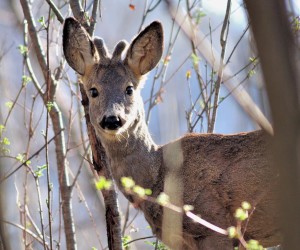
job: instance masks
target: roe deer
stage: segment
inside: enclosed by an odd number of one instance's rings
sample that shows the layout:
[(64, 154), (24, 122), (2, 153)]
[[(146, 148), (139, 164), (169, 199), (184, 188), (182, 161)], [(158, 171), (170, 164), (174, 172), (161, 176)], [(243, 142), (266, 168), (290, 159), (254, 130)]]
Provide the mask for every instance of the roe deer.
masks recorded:
[(73, 18), (66, 18), (63, 33), (63, 51), (69, 65), (79, 74), (86, 91), (88, 92), (90, 117), (95, 130), (105, 149), (114, 179), (118, 187), (130, 201), (142, 210), (154, 233), (173, 249), (232, 249), (236, 242), (226, 236), (220, 235), (184, 216), (180, 222), (182, 231), (178, 235), (169, 228), (170, 237), (164, 237), (164, 210), (158, 204), (148, 201), (142, 201), (137, 197), (125, 192), (120, 180), (123, 176), (132, 177), (136, 184), (144, 188), (152, 189), (152, 197), (157, 197), (164, 189), (167, 175), (173, 176), (178, 191), (172, 191), (180, 198), (178, 204), (188, 204), (194, 207), (193, 213), (200, 215), (204, 219), (224, 229), (236, 224), (234, 213), (236, 208), (240, 206), (242, 201), (248, 201), (253, 207), (247, 226), (243, 222), (242, 231), (245, 230), (244, 239), (257, 239), (265, 247), (280, 244), (280, 233), (277, 224), (279, 216), (275, 209), (276, 199), (275, 192), (277, 175), (271, 167), (271, 158), (268, 152), (269, 136), (262, 131), (257, 131), (232, 135), (208, 134), (188, 134), (177, 140), (168, 144), (160, 146), (155, 144), (152, 139), (145, 121), (143, 103), (140, 93), (144, 76), (157, 65), (162, 55), (163, 47), (163, 32), (161, 24), (157, 21), (152, 23), (141, 32), (131, 43), (123, 60), (121, 55), (126, 48), (126, 42), (120, 41), (110, 56), (103, 42), (100, 38), (92, 39), (78, 21)]

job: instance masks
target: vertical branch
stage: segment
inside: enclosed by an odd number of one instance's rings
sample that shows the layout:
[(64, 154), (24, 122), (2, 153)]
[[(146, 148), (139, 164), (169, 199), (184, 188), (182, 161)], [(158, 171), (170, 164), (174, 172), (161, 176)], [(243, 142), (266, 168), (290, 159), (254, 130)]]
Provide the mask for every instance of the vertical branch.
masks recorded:
[(229, 29), (229, 24), (231, 8), (231, 0), (227, 0), (227, 6), (225, 15), (222, 28), (220, 37), (221, 51), (221, 56), (219, 66), (218, 76), (217, 80), (215, 84), (215, 88), (214, 93), (215, 91), (214, 99), (211, 121), (209, 122), (208, 131), (211, 134), (214, 130), (217, 113), (219, 99), (219, 95), (221, 83), (223, 78), (224, 60), (226, 48), (227, 40)]
[[(72, 190), (70, 190), (68, 172), (67, 174), (68, 163), (66, 159), (66, 155), (65, 140), (64, 133), (62, 133), (55, 138), (55, 148), (59, 179), (60, 187), (60, 191), (62, 202), (62, 215), (64, 223), (65, 234), (66, 238), (67, 248), (69, 250), (77, 249), (74, 220), (73, 219), (73, 213), (72, 209), (71, 198)], [(50, 115), (51, 120), (52, 122), (54, 132), (64, 129), (61, 112), (58, 106), (53, 102), (54, 106), (51, 108)]]
[[(191, 8), (189, 0), (186, 0), (187, 12), (188, 18), (189, 16), (188, 20), (190, 24), (191, 28), (192, 37), (189, 39), (191, 44), (192, 49), (192, 53), (195, 55), (193, 56), (197, 56), (197, 48), (195, 42), (195, 31), (197, 27), (193, 24), (192, 15), (191, 11), (192, 7)], [(204, 83), (199, 71), (198, 62), (197, 63), (193, 62), (193, 67), (195, 71), (197, 78), (198, 83), (200, 90), (201, 97), (204, 103), (208, 102), (207, 101), (207, 96), (206, 96)], [(207, 107), (204, 112), (205, 112), (208, 122), (209, 120), (209, 110)], [(188, 127), (191, 129), (191, 126)], [(191, 130), (188, 132), (192, 132)]]
[(24, 16), (28, 23), (29, 32), (31, 40), (35, 47), (35, 52), (40, 66), (45, 79), (47, 79), (47, 63), (46, 63), (44, 50), (42, 48), (41, 43), (39, 37), (35, 28), (36, 27), (35, 22), (30, 9), (28, 1), (24, 0), (20, 0), (21, 4), (23, 10)]
[[(51, 204), (51, 190), (50, 175), (50, 171), (48, 155), (48, 145), (46, 142), (46, 146), (45, 150), (46, 156), (47, 176), (47, 194), (48, 192), (47, 199), (48, 216), (49, 230), (50, 246), (52, 250), (52, 225)], [(49, 34), (50, 20), (51, 8), (49, 8), (48, 15), (48, 23), (46, 28), (47, 36), (47, 69), (48, 67), (47, 74), (47, 101), (48, 104), (50, 91), (48, 91), (49, 89), (49, 85), (51, 77), (50, 74), (50, 70), (49, 66), (50, 64), (49, 59), (50, 61), (49, 52)], [(48, 139), (49, 116), (47, 112), (46, 117), (46, 129), (45, 140), (47, 143)]]
[[(109, 249), (117, 250), (122, 249), (121, 230), (120, 216), (118, 211), (117, 196), (115, 189), (107, 191), (102, 189), (102, 192), (104, 199), (106, 211), (106, 221), (108, 241), (108, 245)], [(90, 121), (89, 112), (89, 103), (88, 98), (84, 89), (81, 85), (80, 89), (82, 97), (82, 104), (84, 108), (87, 128), (93, 156), (93, 161), (95, 169), (99, 172), (97, 173), (103, 175), (108, 179), (112, 179), (111, 171), (106, 161), (106, 155), (103, 147), (101, 143), (97, 138), (93, 127)], [(79, 1), (77, 0), (71, 0), (70, 5), (73, 13), (76, 19), (81, 20), (83, 11)], [(84, 27), (92, 33), (93, 33), (93, 28), (87, 27), (85, 22)], [(96, 18), (96, 11), (94, 5), (92, 17)]]
[[(106, 211), (106, 223), (107, 229), (108, 245), (109, 249), (113, 250), (117, 250), (122, 249), (121, 230), (120, 215), (119, 215), (116, 190), (113, 188), (110, 190), (102, 190), (102, 194), (104, 199)], [(112, 175), (109, 167), (106, 161), (106, 155), (103, 147), (101, 143), (96, 136), (95, 131), (90, 121), (89, 110), (89, 103), (88, 98), (84, 89), (82, 85), (80, 85), (80, 89), (82, 97), (82, 104), (84, 108), (85, 113), (85, 117), (88, 133), (90, 143), (93, 157), (93, 161), (94, 167), (97, 171), (99, 175), (104, 175), (108, 179), (112, 179)]]
[(91, 19), (90, 21), (89, 34), (91, 36), (93, 36), (94, 31), (96, 22), (97, 22), (97, 11), (99, 4), (99, 0), (94, 0)]
[(44, 249), (46, 250), (46, 246), (45, 233), (45, 228), (43, 216), (42, 200), (41, 195), (40, 188), (38, 176), (37, 176), (33, 174), (35, 181), (37, 191), (38, 195), (38, 201), (39, 211), (41, 226), (42, 240)]
[[(9, 243), (8, 242), (8, 238), (6, 234), (6, 232), (3, 221), (2, 221), (4, 218), (4, 212), (3, 206), (4, 208), (4, 202), (3, 195), (5, 192), (5, 190), (4, 183), (0, 183), (0, 187), (2, 191), (0, 195), (0, 219), (1, 217), (0, 224), (0, 250), (10, 250), (11, 248)], [(0, 161), (0, 175), (1, 177), (3, 173), (3, 169), (4, 169)]]
[[(54, 101), (55, 99), (56, 84), (53, 76), (50, 71), (42, 48), (40, 43), (39, 38), (29, 4), (27, 0), (21, 0), (22, 9), (23, 9), (24, 16), (28, 23), (28, 28), (33, 48), (36, 54), (45, 80), (47, 84), (47, 93), (41, 96), (43, 99), (45, 107), (49, 110), (49, 114), (52, 122), (54, 133), (59, 135), (55, 137), (55, 146), (56, 158), (59, 180), (60, 191), (62, 202), (62, 216), (64, 221), (64, 225), (67, 249), (69, 250), (73, 250), (77, 249), (75, 230), (71, 201), (71, 190), (69, 186), (69, 179), (67, 171), (68, 166), (67, 165), (64, 132), (60, 133), (64, 128), (61, 113), (59, 108)], [(49, 108), (49, 104), (51, 104), (51, 108)]]
[(281, 221), (284, 235), (283, 249), (297, 249), (299, 246), (300, 202), (300, 181), (299, 177), (300, 161), (300, 112), (299, 97), (300, 81), (299, 70), (300, 66), (299, 61), (299, 52), (293, 36), (287, 14), (287, 10), (285, 5), (285, 1), (274, 0), (272, 1), (246, 0), (246, 6), (250, 18), (254, 36), (259, 54), (268, 95), (274, 124), (274, 139), (273, 143), (274, 167), (279, 170), (281, 181), (280, 193), (281, 199), (280, 205), (283, 217)]

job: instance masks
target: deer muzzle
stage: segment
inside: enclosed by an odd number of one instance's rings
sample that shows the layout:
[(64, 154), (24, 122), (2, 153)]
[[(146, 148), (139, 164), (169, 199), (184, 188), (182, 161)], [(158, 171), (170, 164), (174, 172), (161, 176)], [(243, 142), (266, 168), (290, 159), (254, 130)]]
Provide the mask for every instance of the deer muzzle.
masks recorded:
[(100, 127), (101, 125), (102, 129), (112, 130), (116, 130), (122, 127), (123, 125), (121, 118), (117, 116), (104, 116), (101, 122), (100, 123)]

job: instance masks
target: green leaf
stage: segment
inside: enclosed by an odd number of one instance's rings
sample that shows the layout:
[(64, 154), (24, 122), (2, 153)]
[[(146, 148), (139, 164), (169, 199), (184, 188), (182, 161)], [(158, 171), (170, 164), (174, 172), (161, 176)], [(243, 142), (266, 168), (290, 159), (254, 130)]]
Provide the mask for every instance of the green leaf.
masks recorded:
[(10, 145), (10, 142), (8, 138), (6, 137), (4, 137), (1, 142), (2, 144), (6, 145)]
[(127, 243), (131, 241), (131, 237), (128, 235), (124, 235), (126, 236), (122, 237), (122, 245), (125, 249), (129, 249), (127, 244), (129, 244)]
[(90, 25), (90, 20), (89, 13), (88, 12), (84, 12), (84, 16), (85, 20), (86, 21), (88, 26)]
[(150, 241), (146, 241), (144, 242), (148, 245), (152, 245), (150, 246), (156, 247), (156, 249), (161, 250), (171, 250), (161, 242), (159, 241), (157, 245), (156, 241), (152, 242)]
[[(47, 165), (45, 164), (41, 166), (37, 166), (37, 170), (35, 171), (34, 172), (36, 176), (37, 178), (38, 176), (38, 178), (43, 176), (43, 172), (46, 168), (47, 170)], [(27, 165), (27, 162), (26, 163)]]
[(196, 24), (198, 25), (200, 23), (202, 18), (206, 16), (206, 15), (201, 9), (197, 9), (194, 14), (193, 16)]
[(112, 181), (111, 180), (107, 180), (104, 176), (100, 176), (98, 181), (95, 184), (97, 190), (101, 190), (105, 189), (106, 190), (110, 189), (112, 185)]
[(241, 208), (237, 208), (235, 214), (235, 218), (241, 221), (243, 221), (247, 219), (248, 217), (248, 212)]
[(161, 192), (157, 198), (157, 202), (161, 205), (163, 206), (168, 204), (170, 201), (170, 199), (168, 195), (163, 192), (162, 193)]
[(38, 21), (41, 25), (42, 27), (46, 29), (46, 25), (44, 16), (43, 16), (39, 18)]
[(200, 59), (196, 54), (192, 53), (191, 57), (194, 67), (198, 67), (198, 66)]
[(28, 229), (32, 227), (32, 224), (31, 223), (27, 221), (26, 224), (26, 229)]
[(0, 147), (0, 151), (5, 155), (11, 154), (10, 153), (10, 149), (3, 147), (1, 149)]
[(227, 230), (229, 238), (233, 238), (237, 237), (238, 233), (237, 235), (237, 231), (236, 227), (232, 226), (227, 229)]
[(54, 108), (54, 103), (52, 102), (47, 102), (47, 104), (46, 104), (48, 112), (50, 112), (52, 108), (53, 106)]
[(222, 103), (225, 99), (225, 97), (219, 97), (219, 103), (218, 104)]
[(189, 69), (186, 73), (186, 78), (187, 80), (191, 78), (191, 71)]
[(24, 75), (22, 77), (22, 82), (23, 86), (25, 86), (31, 81), (32, 81), (31, 77)]
[(26, 55), (28, 52), (28, 47), (23, 45), (19, 45), (18, 48), (20, 52), (22, 55)]
[(249, 240), (247, 243), (247, 247), (245, 247), (249, 250), (262, 250), (264, 249), (262, 245), (261, 246), (257, 240), (251, 240), (253, 239)]
[(16, 156), (16, 160), (17, 160), (22, 163), (24, 163), (25, 159), (25, 155), (24, 154), (20, 154), (20, 153)]
[(43, 170), (47, 169), (47, 165), (45, 164), (41, 166), (37, 166), (38, 170)]
[(133, 192), (134, 192), (139, 196), (143, 198), (143, 196), (144, 198), (146, 194), (145, 193), (145, 189), (137, 185), (136, 184), (133, 188)]
[(254, 70), (250, 70), (247, 75), (248, 77), (249, 78), (256, 74), (256, 71)]
[(292, 24), (292, 28), (294, 32), (296, 32), (300, 31), (300, 16), (297, 16), (293, 18)]
[(251, 209), (251, 206), (249, 202), (243, 201), (241, 205), (244, 210), (246, 210), (246, 211)]
[(152, 194), (152, 190), (150, 189), (145, 189), (145, 194), (149, 196)]
[(135, 184), (134, 180), (130, 177), (122, 177), (121, 179), (121, 183), (124, 188), (126, 189), (130, 189), (134, 187), (135, 185)]
[(184, 205), (183, 208), (184, 211), (186, 212), (194, 210), (194, 206), (190, 205)]
[(11, 101), (9, 101), (5, 103), (5, 106), (9, 108), (10, 110), (13, 106), (13, 102)]
[(249, 58), (250, 62), (251, 62), (255, 65), (256, 65), (258, 61), (257, 57), (251, 57)]
[(1, 135), (5, 129), (5, 126), (2, 124), (0, 124), (0, 137)]
[(16, 159), (17, 160), (22, 163), (25, 163), (28, 167), (31, 163), (31, 161), (30, 160), (26, 160), (25, 158), (25, 154), (20, 154), (20, 153), (15, 157)]

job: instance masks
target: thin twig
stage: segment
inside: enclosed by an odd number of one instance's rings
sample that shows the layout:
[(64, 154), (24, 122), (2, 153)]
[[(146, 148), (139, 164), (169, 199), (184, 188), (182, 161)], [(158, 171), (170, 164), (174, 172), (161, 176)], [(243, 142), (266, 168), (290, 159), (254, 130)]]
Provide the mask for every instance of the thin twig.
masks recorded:
[[(190, 24), (191, 28), (191, 32), (193, 32), (193, 37), (191, 37), (190, 41), (192, 48), (192, 52), (196, 57), (197, 55), (197, 49), (195, 43), (194, 44), (195, 38), (194, 40), (195, 35), (195, 31), (197, 28), (193, 23), (192, 19), (192, 15), (190, 12), (192, 8), (193, 7), (189, 6), (189, 0), (186, 0), (186, 4), (188, 12), (187, 11), (188, 18), (189, 16), (188, 20)], [(200, 90), (201, 95), (204, 102), (208, 99), (204, 90), (204, 84), (200, 74), (198, 64), (195, 64), (193, 61), (193, 67), (196, 74), (198, 83)], [(209, 121), (209, 112), (206, 108), (205, 110), (206, 116), (208, 119)], [(192, 132), (191, 130), (190, 132)]]
[(93, 4), (92, 15), (90, 19), (90, 26), (88, 31), (90, 36), (92, 37), (94, 32), (95, 26), (95, 25), (97, 22), (97, 12), (99, 4), (99, 0), (94, 0)]
[(228, 232), (225, 230), (219, 227), (218, 227), (207, 221), (202, 219), (201, 217), (197, 216), (191, 212), (189, 211), (187, 211), (186, 214), (187, 216), (200, 224), (216, 232), (224, 235), (228, 235)]
[[(84, 205), (87, 211), (89, 217), (93, 226), (95, 232), (97, 236), (98, 241), (101, 248), (102, 249), (104, 249), (101, 240), (100, 234), (98, 230), (97, 229), (97, 224), (94, 218), (90, 209), (87, 201), (85, 198), (81, 188), (78, 182), (76, 181), (75, 183), (75, 181), (77, 174), (74, 178), (74, 175), (70, 168), (70, 173), (74, 180), (74, 185), (75, 185), (78, 192), (78, 194), (80, 198), (81, 202), (83, 202)], [(83, 156), (81, 160), (81, 163), (79, 168), (81, 169), (84, 164), (85, 156)], [(87, 152), (86, 153), (87, 155)]]
[(124, 247), (125, 247), (133, 243), (134, 242), (147, 239), (156, 238), (156, 236), (145, 236), (147, 237), (143, 237), (132, 240), (125, 243), (124, 242)]
[(45, 58), (45, 54), (42, 48), (42, 46), (36, 29), (35, 20), (31, 12), (31, 6), (29, 6), (29, 2), (26, 0), (20, 0), (24, 14), (26, 20), (27, 20), (29, 27), (29, 32), (31, 39), (32, 44), (33, 42), (33, 47), (36, 48), (35, 51), (40, 66), (45, 79), (47, 78), (47, 64)]
[(227, 39), (229, 30), (229, 26), (231, 9), (231, 0), (227, 0), (227, 6), (225, 15), (221, 32), (220, 39), (221, 49), (222, 47), (219, 67), (218, 76), (217, 80), (215, 84), (215, 91), (213, 107), (211, 118), (211, 120), (208, 127), (208, 133), (212, 133), (214, 130), (217, 113), (219, 99), (219, 95), (221, 84), (223, 78), (224, 60), (227, 42)]
[[(46, 144), (45, 154), (47, 170), (47, 202), (48, 218), (49, 228), (50, 246), (51, 250), (53, 248), (52, 241), (52, 215), (51, 208), (52, 204), (51, 200), (52, 194), (51, 196), (52, 191), (50, 173), (49, 157), (48, 144)], [(49, 102), (50, 96), (50, 90), (49, 92), (50, 84), (51, 74), (49, 66), (50, 64), (50, 57), (49, 52), (50, 54), (49, 41), (49, 34), (50, 20), (51, 8), (49, 8), (48, 13), (48, 23), (46, 27), (47, 41), (47, 59), (46, 57), (47, 63), (47, 78), (46, 82), (48, 83), (47, 86), (47, 92), (46, 90), (47, 96), (47, 103)], [(45, 141), (49, 140), (48, 139), (49, 125), (49, 115), (47, 111), (46, 118), (46, 124)], [(42, 233), (43, 231), (43, 226), (42, 228)], [(37, 182), (38, 184), (38, 180), (36, 180)]]
[[(41, 226), (42, 237), (44, 249), (46, 249), (46, 245), (45, 232), (45, 228), (43, 215), (43, 211), (41, 194), (39, 182), (39, 179), (37, 175), (34, 175), (35, 182), (38, 196), (38, 200), (39, 214)], [(52, 248), (52, 242), (51, 244), (51, 250)], [(51, 239), (52, 241), (52, 236)]]
[(21, 164), (14, 170), (9, 174), (2, 179), (1, 178), (0, 184), (11, 176), (15, 173), (22, 167), (26, 165), (26, 162), (31, 160), (33, 158), (39, 154), (46, 146), (48, 144), (54, 140), (58, 135), (60, 135), (63, 130), (60, 131), (55, 135), (43, 146), (28, 158), (26, 161)]
[[(42, 234), (41, 232), (33, 219), (28, 208), (27, 204), (24, 203), (24, 213), (26, 214), (26, 218), (28, 218), (30, 222), (32, 227), (34, 228), (36, 232), (40, 237), (40, 239)], [(26, 184), (25, 186), (27, 186)], [(28, 174), (28, 171), (27, 172)], [(26, 175), (27, 177), (27, 174)]]
[(126, 228), (127, 228), (127, 225), (129, 218), (130, 202), (128, 201), (127, 200), (127, 204), (125, 216), (123, 226), (122, 233), (122, 237), (124, 237)]
[(52, 0), (46, 0), (49, 5), (55, 14), (59, 22), (62, 23), (64, 22), (64, 19), (61, 13), (54, 3), (53, 2)]
[[(241, 87), (232, 93), (233, 96), (237, 101), (240, 105), (259, 126), (269, 133), (273, 135), (273, 129), (271, 124), (251, 98), (244, 88)], [(209, 42), (204, 34), (199, 30), (197, 31), (195, 39), (195, 43), (200, 52), (206, 60), (209, 65), (214, 66), (212, 65), (219, 67), (218, 63), (214, 59), (218, 54), (214, 48), (210, 46)], [(169, 6), (169, 10), (171, 14), (175, 19), (178, 24), (181, 24), (182, 30), (191, 40), (192, 36), (190, 29), (190, 26), (182, 21), (185, 17), (181, 10), (176, 16), (173, 11), (173, 2), (169, 0), (165, 0)], [(232, 82), (228, 82), (224, 85), (231, 91), (234, 87), (237, 81), (233, 80)], [(230, 68), (224, 68), (224, 78), (228, 77), (232, 75)]]
[[(26, 228), (21, 225), (17, 224), (1, 219), (0, 220), (3, 224), (4, 223), (11, 225), (20, 229), (24, 231), (30, 235), (35, 239), (41, 244), (43, 245), (43, 241), (34, 233), (30, 230)], [(48, 244), (46, 243), (47, 250), (48, 249), (50, 249)]]
[(242, 39), (245, 35), (249, 29), (250, 26), (248, 22), (247, 26), (238, 40), (234, 47), (229, 55), (227, 60), (225, 64), (225, 66), (229, 63), (232, 56), (238, 46)]

